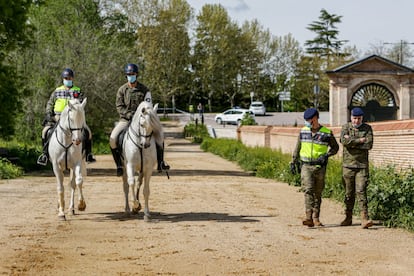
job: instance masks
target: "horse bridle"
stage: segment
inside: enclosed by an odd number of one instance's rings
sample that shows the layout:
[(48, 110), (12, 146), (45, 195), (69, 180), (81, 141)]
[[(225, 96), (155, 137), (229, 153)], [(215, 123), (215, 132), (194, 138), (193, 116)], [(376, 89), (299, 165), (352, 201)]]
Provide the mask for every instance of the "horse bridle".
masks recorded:
[[(131, 136), (129, 131), (131, 131), (134, 136), (139, 139), (141, 137), (147, 138), (151, 138), (153, 134), (153, 130), (149, 135), (145, 135), (141, 134), (141, 125), (142, 124), (138, 123), (138, 133), (131, 127), (129, 127), (128, 132), (128, 138), (129, 136), (134, 145), (141, 149), (142, 149), (143, 145), (141, 145), (134, 140)], [(142, 116), (142, 113), (139, 118), (139, 120)]]
[[(68, 113), (68, 123), (69, 129), (65, 129), (61, 126), (60, 122), (60, 118), (59, 117), (58, 125), (60, 129), (61, 129), (66, 136), (72, 136), (72, 133), (79, 130), (83, 132), (84, 128), (83, 126), (79, 128), (71, 128), (69, 112), (73, 111), (71, 110), (73, 109), (69, 108)], [(59, 140), (57, 135), (57, 131), (55, 131), (57, 142), (58, 140), (59, 145), (60, 145), (66, 150), (72, 146), (73, 145), (73, 141), (70, 145), (66, 146), (60, 141)]]

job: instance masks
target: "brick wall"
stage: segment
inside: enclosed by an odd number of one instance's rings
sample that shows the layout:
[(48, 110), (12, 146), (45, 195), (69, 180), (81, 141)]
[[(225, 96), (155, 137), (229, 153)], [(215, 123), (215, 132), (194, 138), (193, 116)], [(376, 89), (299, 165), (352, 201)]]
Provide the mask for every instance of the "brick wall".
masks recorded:
[[(395, 121), (371, 123), (374, 134), (374, 144), (373, 148), (370, 152), (370, 161), (377, 166), (394, 165), (400, 168), (414, 168), (414, 120), (403, 120), (401, 121)], [(291, 154), (295, 147), (298, 137), (299, 132), (301, 127), (257, 126), (243, 126), (238, 129), (238, 139), (244, 144), (248, 146), (260, 146), (280, 150), (284, 153)], [(340, 147), (340, 149), (336, 158), (341, 158), (342, 152), (342, 146), (339, 142), (341, 127), (329, 127), (334, 133)]]

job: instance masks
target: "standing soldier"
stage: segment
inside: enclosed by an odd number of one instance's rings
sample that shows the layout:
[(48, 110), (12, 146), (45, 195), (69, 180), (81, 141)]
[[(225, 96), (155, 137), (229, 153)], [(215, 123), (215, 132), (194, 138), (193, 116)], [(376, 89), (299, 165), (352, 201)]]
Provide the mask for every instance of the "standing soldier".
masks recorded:
[(374, 223), (368, 218), (368, 205), (367, 194), (366, 192), (369, 180), (369, 168), (368, 151), (373, 147), (373, 132), (371, 126), (363, 122), (363, 110), (357, 107), (351, 110), (351, 121), (342, 126), (340, 141), (343, 145), (343, 182), (345, 190), (345, 197), (344, 201), (346, 218), (341, 222), (341, 226), (348, 226), (352, 225), (352, 217), (355, 200), (357, 195), (359, 203), (359, 206), (361, 210), (361, 224), (362, 228), (370, 228)]
[(326, 167), (330, 156), (334, 155), (339, 151), (339, 146), (331, 130), (319, 124), (319, 112), (314, 108), (309, 108), (304, 113), (305, 125), (301, 130), (292, 158), (292, 164), (302, 161), (301, 178), (302, 185), (304, 189), (305, 205), (305, 210), (306, 216), (302, 224), (309, 227), (318, 226), (323, 226), (319, 219), (322, 198), (322, 194), (325, 184)]

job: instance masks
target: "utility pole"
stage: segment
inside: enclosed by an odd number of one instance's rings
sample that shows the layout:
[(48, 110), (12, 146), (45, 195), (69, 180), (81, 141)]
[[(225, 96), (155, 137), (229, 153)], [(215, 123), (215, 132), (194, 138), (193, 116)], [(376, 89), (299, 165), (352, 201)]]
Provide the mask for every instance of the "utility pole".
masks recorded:
[(413, 45), (414, 43), (408, 42), (403, 40), (399, 40), (401, 41), (396, 43), (389, 42), (385, 42), (382, 44), (389, 45), (395, 45), (399, 44), (399, 50), (398, 63), (402, 65), (403, 65), (403, 45)]

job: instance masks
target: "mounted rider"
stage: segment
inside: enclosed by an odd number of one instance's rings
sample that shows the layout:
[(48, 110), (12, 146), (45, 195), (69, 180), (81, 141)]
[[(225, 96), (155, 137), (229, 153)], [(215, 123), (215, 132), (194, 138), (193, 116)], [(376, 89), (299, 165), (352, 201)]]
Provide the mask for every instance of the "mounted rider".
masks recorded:
[[(47, 153), (48, 137), (47, 132), (54, 127), (59, 120), (60, 115), (66, 106), (69, 100), (74, 99), (79, 99), (81, 103), (85, 96), (79, 87), (73, 85), (74, 73), (71, 68), (65, 68), (61, 74), (63, 80), (63, 84), (55, 89), (51, 94), (46, 106), (46, 115), (42, 124), (44, 127), (42, 131), (42, 137), (43, 153), (39, 157), (37, 161), (38, 165), (46, 165), (48, 160), (48, 151)], [(84, 130), (84, 137), (86, 161), (89, 163), (97, 162), (92, 153), (92, 133), (89, 127), (85, 123)]]
[[(116, 107), (120, 117), (120, 119), (112, 131), (110, 137), (110, 146), (113, 157), (117, 167), (117, 176), (123, 176), (123, 169), (121, 157), (121, 153), (117, 146), (117, 142), (119, 134), (128, 127), (130, 121), (140, 103), (146, 98), (152, 98), (145, 95), (150, 92), (148, 88), (137, 80), (138, 72), (138, 65), (130, 63), (125, 66), (124, 72), (128, 82), (124, 84), (118, 89), (116, 97)], [(164, 144), (160, 145), (156, 143), (158, 171), (169, 170), (170, 166), (164, 161)]]

